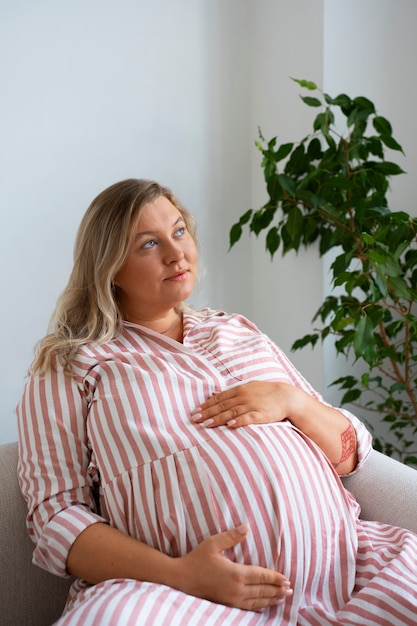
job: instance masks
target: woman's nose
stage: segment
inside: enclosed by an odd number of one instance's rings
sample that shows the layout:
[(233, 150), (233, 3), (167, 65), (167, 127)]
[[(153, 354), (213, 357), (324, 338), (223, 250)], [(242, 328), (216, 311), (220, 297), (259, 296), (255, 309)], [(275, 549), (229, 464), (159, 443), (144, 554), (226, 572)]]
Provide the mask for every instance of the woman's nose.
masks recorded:
[(184, 257), (184, 253), (182, 247), (179, 242), (173, 241), (166, 246), (165, 251), (164, 259), (167, 264), (178, 262), (180, 260)]

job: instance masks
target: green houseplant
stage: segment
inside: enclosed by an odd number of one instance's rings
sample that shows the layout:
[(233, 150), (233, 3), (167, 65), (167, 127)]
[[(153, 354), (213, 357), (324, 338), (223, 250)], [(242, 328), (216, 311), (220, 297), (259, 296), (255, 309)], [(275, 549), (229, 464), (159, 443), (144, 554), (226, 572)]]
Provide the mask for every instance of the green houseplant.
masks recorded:
[(229, 231), (231, 247), (239, 240), (245, 227), (258, 236), (264, 230), (266, 237), (266, 248), (272, 256), (279, 250), (283, 254), (317, 242), (320, 255), (332, 249), (334, 257), (331, 266), (331, 295), (327, 296), (312, 319), (321, 326), (293, 343), (295, 350), (332, 336), (337, 353), (363, 363), (360, 374), (351, 373), (332, 382), (343, 391), (342, 404), (350, 404), (377, 413), (381, 420), (388, 423), (393, 436), (384, 438), (376, 433), (374, 447), (411, 465), (417, 465), (417, 221), (405, 212), (395, 212), (388, 209), (389, 178), (404, 173), (399, 166), (385, 158), (386, 149), (403, 152), (393, 135), (390, 122), (378, 114), (373, 103), (365, 97), (352, 98), (343, 93), (333, 98), (320, 90), (313, 82), (293, 79), (308, 92), (302, 99), (305, 104), (318, 110), (311, 134), (297, 142), (278, 145), (276, 136), (267, 142), (260, 131), (256, 146), (260, 150), (268, 200), (260, 209), (246, 211)]

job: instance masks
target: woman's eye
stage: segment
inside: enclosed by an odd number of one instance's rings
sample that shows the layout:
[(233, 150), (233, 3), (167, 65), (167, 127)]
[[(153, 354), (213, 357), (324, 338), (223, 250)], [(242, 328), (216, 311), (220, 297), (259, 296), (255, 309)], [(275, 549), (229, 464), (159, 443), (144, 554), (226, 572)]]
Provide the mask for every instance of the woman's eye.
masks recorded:
[(184, 235), (186, 230), (186, 228), (184, 227), (180, 227), (180, 228), (176, 230), (175, 235), (180, 237)]
[(145, 243), (144, 243), (142, 247), (145, 249), (153, 248), (156, 244), (156, 241), (154, 240), (150, 240)]

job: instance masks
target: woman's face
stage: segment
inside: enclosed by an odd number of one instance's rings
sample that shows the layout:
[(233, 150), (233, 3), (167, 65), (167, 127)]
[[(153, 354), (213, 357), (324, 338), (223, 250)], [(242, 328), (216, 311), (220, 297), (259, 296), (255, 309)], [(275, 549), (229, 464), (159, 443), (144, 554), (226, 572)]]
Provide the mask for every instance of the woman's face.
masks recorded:
[(126, 260), (114, 279), (114, 283), (118, 288), (119, 302), (126, 319), (143, 325), (167, 316), (171, 310), (190, 296), (196, 279), (198, 260), (198, 254), (196, 244), (192, 236), (188, 231), (184, 220), (180, 212), (167, 198), (161, 196), (153, 202), (146, 204), (141, 208), (137, 224), (134, 228)]

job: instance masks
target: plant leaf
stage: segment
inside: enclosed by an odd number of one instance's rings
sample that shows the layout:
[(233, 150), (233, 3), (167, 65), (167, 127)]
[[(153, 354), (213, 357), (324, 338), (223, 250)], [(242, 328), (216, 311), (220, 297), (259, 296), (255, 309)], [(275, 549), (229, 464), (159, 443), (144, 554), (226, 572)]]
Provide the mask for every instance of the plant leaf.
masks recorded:
[(376, 163), (374, 167), (379, 172), (387, 176), (398, 175), (404, 173), (405, 173), (403, 169), (395, 163), (385, 161), (387, 162), (384, 162)]
[(272, 258), (275, 253), (278, 249), (281, 241), (277, 227), (272, 227), (269, 231), (266, 238), (266, 248), (270, 253)]
[(277, 178), (278, 182), (283, 189), (291, 196), (294, 197), (295, 191), (295, 184), (293, 178), (285, 174), (279, 174)]
[(400, 151), (404, 153), (402, 146), (391, 136), (387, 135), (381, 135), (381, 141), (389, 148), (395, 150)]
[(317, 85), (314, 82), (306, 80), (300, 79), (298, 79), (291, 77), (292, 80), (297, 83), (302, 87), (307, 88), (307, 89), (312, 91), (317, 89)]
[(285, 158), (286, 158), (293, 148), (294, 144), (292, 143), (287, 143), (280, 145), (278, 149), (275, 153), (274, 158), (275, 161), (278, 162)]
[(385, 118), (381, 116), (375, 116), (373, 120), (373, 125), (376, 131), (381, 135), (387, 135), (391, 136), (392, 134), (392, 127), (389, 121)]
[(353, 345), (356, 358), (362, 357), (369, 365), (373, 365), (376, 356), (376, 352), (374, 340), (374, 329), (372, 321), (367, 315), (363, 315), (359, 321), (355, 331)]
[(240, 224), (241, 223), (237, 223), (232, 226), (229, 236), (230, 244), (230, 248), (232, 248), (235, 243), (239, 240), (242, 234), (242, 228)]
[(308, 105), (308, 106), (317, 107), (321, 106), (322, 104), (322, 102), (317, 98), (306, 96), (300, 96), (304, 103)]
[(303, 221), (303, 217), (301, 211), (297, 206), (293, 206), (289, 212), (288, 216), (287, 225), (287, 230), (289, 234), (293, 240), (297, 240), (301, 234)]

